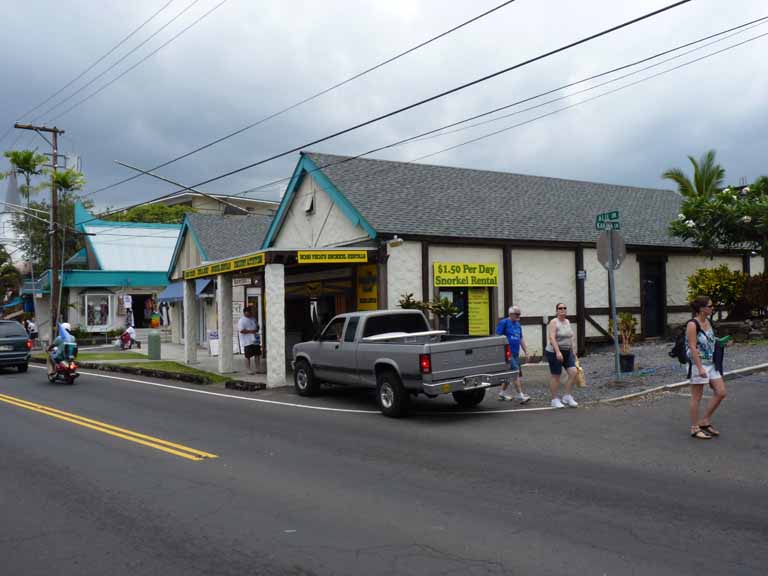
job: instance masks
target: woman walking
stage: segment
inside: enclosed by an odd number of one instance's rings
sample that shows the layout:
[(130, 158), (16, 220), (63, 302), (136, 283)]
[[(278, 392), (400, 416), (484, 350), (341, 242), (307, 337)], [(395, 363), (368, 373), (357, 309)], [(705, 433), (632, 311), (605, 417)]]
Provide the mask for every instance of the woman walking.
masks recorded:
[[(576, 342), (574, 333), (567, 316), (567, 306), (560, 302), (556, 306), (556, 318), (550, 321), (547, 329), (548, 335), (545, 355), (548, 361), (551, 375), (550, 390), (552, 398), (551, 403), (552, 408), (564, 408), (566, 405), (575, 408), (578, 404), (570, 393), (577, 374), (576, 363)], [(568, 376), (564, 387), (565, 394), (561, 399), (557, 396), (563, 367), (565, 368)]]
[[(726, 391), (723, 377), (714, 362), (716, 345), (715, 333), (709, 318), (713, 311), (712, 300), (707, 296), (698, 296), (691, 304), (694, 314), (694, 318), (686, 323), (686, 346), (689, 362), (691, 393), (690, 415), (691, 425), (691, 436), (697, 439), (710, 439), (715, 436), (719, 436), (720, 432), (712, 426), (710, 419), (726, 395)], [(699, 419), (699, 407), (703, 394), (705, 384), (709, 384), (713, 391), (713, 395), (707, 406), (703, 416)]]

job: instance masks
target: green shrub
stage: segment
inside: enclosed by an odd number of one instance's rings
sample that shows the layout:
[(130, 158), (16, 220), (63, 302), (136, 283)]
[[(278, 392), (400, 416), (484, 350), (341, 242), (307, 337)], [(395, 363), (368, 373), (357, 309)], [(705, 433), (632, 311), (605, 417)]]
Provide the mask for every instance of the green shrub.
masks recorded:
[(716, 268), (711, 269), (707, 268), (697, 270), (693, 275), (688, 278), (688, 298), (690, 302), (700, 295), (706, 295), (711, 299), (716, 309), (730, 311), (743, 295), (748, 276), (742, 272), (731, 270), (724, 264)]
[(768, 306), (768, 273), (764, 273), (760, 275), (750, 276), (746, 281), (743, 293), (743, 298), (747, 307), (751, 311), (764, 311)]

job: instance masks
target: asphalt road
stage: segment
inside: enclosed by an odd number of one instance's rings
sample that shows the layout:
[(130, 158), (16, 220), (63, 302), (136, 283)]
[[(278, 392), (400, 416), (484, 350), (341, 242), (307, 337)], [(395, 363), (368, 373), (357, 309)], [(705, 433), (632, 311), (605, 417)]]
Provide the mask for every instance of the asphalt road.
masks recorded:
[[(268, 403), (199, 393), (96, 375), (83, 375), (75, 386), (49, 385), (42, 371), (31, 367), (28, 375), (0, 369), (0, 573), (11, 575), (325, 575), (668, 574), (765, 574), (768, 563), (768, 445), (766, 373), (735, 380), (716, 420), (723, 435), (710, 441), (695, 441), (687, 435), (687, 397), (675, 393), (629, 404), (544, 412), (475, 415), (458, 413), (447, 403), (418, 402), (416, 415), (398, 422), (376, 414), (364, 395), (330, 393), (315, 404), (362, 412), (314, 410), (283, 404), (307, 402), (286, 391), (242, 395)], [(179, 455), (158, 449), (158, 439), (173, 442)], [(200, 451), (218, 456), (198, 459)]]

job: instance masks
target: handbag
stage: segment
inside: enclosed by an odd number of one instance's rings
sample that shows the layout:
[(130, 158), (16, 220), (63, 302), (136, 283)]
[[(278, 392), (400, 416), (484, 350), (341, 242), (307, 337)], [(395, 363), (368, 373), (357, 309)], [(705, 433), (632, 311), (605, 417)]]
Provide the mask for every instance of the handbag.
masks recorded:
[(580, 365), (579, 360), (576, 363), (576, 386), (580, 388), (586, 387), (586, 379), (585, 374), (583, 369)]

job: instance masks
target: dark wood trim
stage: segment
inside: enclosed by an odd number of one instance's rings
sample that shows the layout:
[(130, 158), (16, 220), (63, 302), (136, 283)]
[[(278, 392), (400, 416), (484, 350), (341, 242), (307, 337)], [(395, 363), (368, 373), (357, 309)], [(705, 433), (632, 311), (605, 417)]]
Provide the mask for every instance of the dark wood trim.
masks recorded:
[(751, 257), (750, 253), (746, 253), (742, 255), (742, 271), (746, 274), (751, 276)]
[(422, 291), (421, 300), (425, 302), (431, 299), (430, 291), (429, 270), (430, 272), (429, 250), (430, 244), (425, 240), (421, 240), (421, 263), (422, 285)]
[(675, 313), (679, 313), (692, 312), (690, 305), (667, 305), (666, 308), (667, 314)]
[(514, 294), (513, 287), (512, 260), (512, 248), (508, 245), (504, 245), (503, 250), (503, 260), (502, 264), (504, 288), (504, 313), (512, 306), (514, 302), (513, 298)]
[(584, 354), (585, 348), (585, 333), (586, 329), (585, 310), (585, 279), (578, 277), (579, 271), (584, 270), (584, 249), (579, 246), (574, 250), (575, 259), (576, 281), (576, 288), (577, 342), (578, 355)]
[(612, 343), (613, 338), (610, 333), (595, 321), (589, 314), (585, 314), (586, 319), (596, 330), (602, 334), (602, 336), (608, 338)]
[[(594, 307), (592, 308), (586, 308), (585, 311), (587, 314), (594, 315), (610, 315), (610, 307)], [(641, 314), (641, 307), (637, 306), (627, 306), (625, 307), (617, 307), (617, 313), (626, 312), (634, 314)]]
[(377, 308), (380, 310), (384, 310), (388, 309), (388, 277), (387, 273), (388, 263), (387, 245), (382, 243), (379, 247), (379, 252), (377, 266)]

